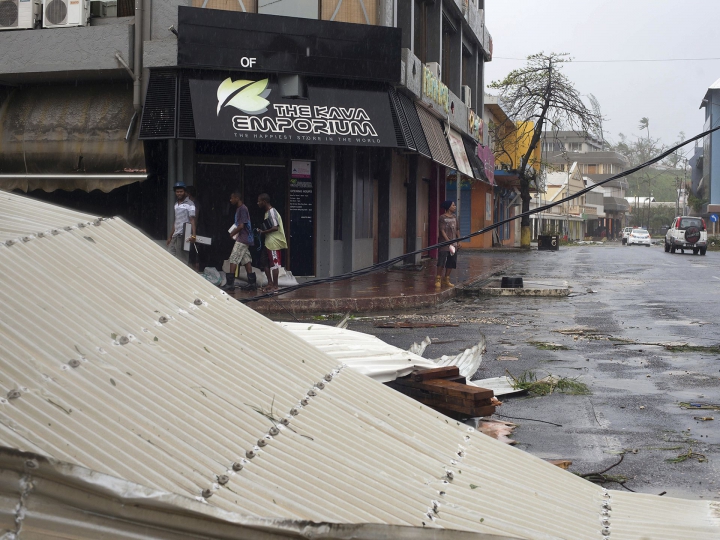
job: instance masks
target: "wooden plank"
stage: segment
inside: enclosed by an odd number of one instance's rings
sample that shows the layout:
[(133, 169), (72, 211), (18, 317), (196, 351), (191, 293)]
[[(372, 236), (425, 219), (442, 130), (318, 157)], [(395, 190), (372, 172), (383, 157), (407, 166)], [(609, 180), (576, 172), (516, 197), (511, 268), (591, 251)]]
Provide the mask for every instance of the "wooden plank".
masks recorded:
[(430, 379), (445, 379), (451, 377), (455, 377), (459, 376), (459, 368), (456, 366), (447, 366), (445, 367), (434, 368), (428, 369), (414, 370), (410, 375), (411, 380), (418, 382), (424, 381)]
[(491, 399), (478, 400), (466, 399), (460, 397), (431, 393), (424, 390), (401, 386), (393, 386), (392, 383), (388, 383), (388, 386), (410, 397), (427, 404), (436, 404), (449, 403), (468, 408), (490, 405), (492, 404)]
[(467, 399), (478, 401), (492, 398), (494, 395), (492, 390), (478, 388), (474, 386), (458, 383), (441, 379), (433, 379), (420, 382), (415, 382), (404, 376), (404, 378), (399, 378), (392, 382), (396, 385), (422, 389), (437, 394), (450, 395)]

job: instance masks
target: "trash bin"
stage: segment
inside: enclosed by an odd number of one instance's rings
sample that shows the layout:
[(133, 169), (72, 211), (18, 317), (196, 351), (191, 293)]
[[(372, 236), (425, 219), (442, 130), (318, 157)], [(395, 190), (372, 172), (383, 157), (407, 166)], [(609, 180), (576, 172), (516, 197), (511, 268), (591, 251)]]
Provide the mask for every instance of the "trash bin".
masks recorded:
[(559, 250), (560, 241), (559, 239), (559, 235), (538, 235), (538, 250), (550, 250), (555, 251)]

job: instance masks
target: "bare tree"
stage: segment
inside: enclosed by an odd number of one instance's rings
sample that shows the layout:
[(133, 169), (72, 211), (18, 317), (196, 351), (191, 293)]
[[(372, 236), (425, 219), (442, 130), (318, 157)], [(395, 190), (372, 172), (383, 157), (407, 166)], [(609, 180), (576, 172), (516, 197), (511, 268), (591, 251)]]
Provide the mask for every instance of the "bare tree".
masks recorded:
[[(514, 135), (530, 139), (525, 148), (525, 141), (518, 146), (523, 149), (517, 163), (512, 163), (511, 167), (516, 171), (520, 181), (520, 194), (523, 212), (529, 211), (531, 198), (530, 189), (533, 184), (537, 185), (538, 176), (542, 171), (534, 152), (541, 140), (542, 133), (547, 123), (552, 128), (560, 130), (571, 130), (587, 133), (594, 131), (599, 118), (584, 104), (581, 96), (572, 83), (561, 71), (563, 64), (571, 60), (567, 54), (539, 53), (528, 57), (526, 66), (512, 71), (502, 80), (493, 82), (489, 87), (499, 91), (499, 97), (508, 108), (509, 122), (514, 122), (524, 132)], [(523, 216), (521, 223), (522, 230), (521, 247), (530, 247), (530, 216)], [(503, 148), (502, 131), (512, 131), (501, 125), (495, 127), (497, 145)], [(499, 150), (507, 155), (515, 153), (506, 150)]]
[(595, 129), (593, 133), (600, 141), (603, 149), (607, 149), (608, 144), (606, 143), (604, 135), (604, 122), (606, 119), (603, 115), (600, 103), (593, 94), (588, 94), (588, 99), (590, 103), (590, 107), (596, 119)]

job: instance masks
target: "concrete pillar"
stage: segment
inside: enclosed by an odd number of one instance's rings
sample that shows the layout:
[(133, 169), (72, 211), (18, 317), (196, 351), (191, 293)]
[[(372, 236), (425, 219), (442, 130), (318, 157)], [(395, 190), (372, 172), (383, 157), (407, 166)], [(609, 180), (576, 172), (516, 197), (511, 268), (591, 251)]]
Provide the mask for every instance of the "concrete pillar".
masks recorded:
[(449, 75), (446, 84), (450, 90), (458, 96), (460, 96), (462, 56), (462, 21), (453, 21), (454, 25), (457, 30), (453, 33), (444, 35), (442, 39), (450, 38), (449, 47), (449, 66), (443, 66), (443, 73), (447, 68)]

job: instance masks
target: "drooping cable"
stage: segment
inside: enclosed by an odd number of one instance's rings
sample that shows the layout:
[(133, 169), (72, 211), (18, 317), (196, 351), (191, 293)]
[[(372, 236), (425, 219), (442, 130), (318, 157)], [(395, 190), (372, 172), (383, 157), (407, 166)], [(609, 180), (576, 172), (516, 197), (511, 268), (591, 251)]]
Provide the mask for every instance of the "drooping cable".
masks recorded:
[(450, 245), (491, 231), (514, 220), (539, 213), (572, 200), (589, 192), (597, 187), (630, 175), (640, 170), (658, 162), (690, 143), (700, 139), (720, 129), (720, 124), (668, 149), (657, 156), (637, 166), (594, 184), (566, 197), (509, 218), (505, 219), (479, 230), (455, 239), (438, 243), (424, 248), (419, 249), (367, 267), (335, 276), (316, 279), (265, 294), (238, 300), (243, 303), (248, 303), (292, 292), (304, 288), (317, 285), (331, 283), (361, 276), (386, 268), (402, 261), (406, 258), (427, 252), (431, 250)]

